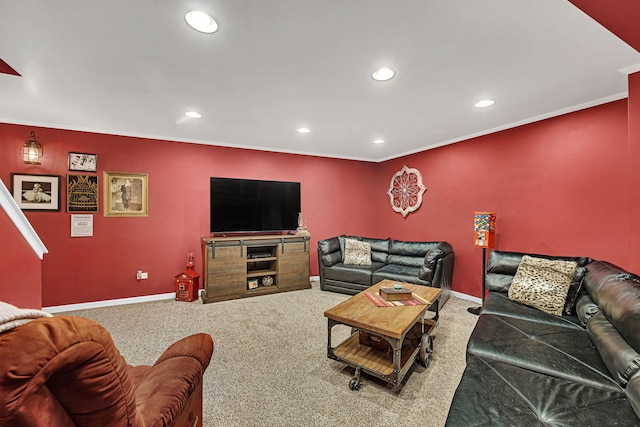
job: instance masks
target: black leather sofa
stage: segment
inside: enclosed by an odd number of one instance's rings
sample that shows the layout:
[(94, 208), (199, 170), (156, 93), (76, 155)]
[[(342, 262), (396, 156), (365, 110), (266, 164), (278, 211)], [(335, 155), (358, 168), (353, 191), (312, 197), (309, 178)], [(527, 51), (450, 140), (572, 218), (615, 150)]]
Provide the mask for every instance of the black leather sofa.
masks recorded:
[(540, 255), (533, 256), (551, 259), (576, 260), (579, 267), (573, 281), (581, 288), (576, 299), (575, 313), (555, 316), (509, 300), (507, 293), (522, 257), (521, 253), (494, 251), (489, 258), (486, 285), (489, 291), (476, 326), (468, 342), (466, 367), (451, 404), (446, 424), (451, 427), (488, 426), (640, 426), (640, 277), (606, 262), (580, 258), (551, 257)]
[[(318, 254), (320, 285), (322, 290), (351, 294), (356, 294), (381, 281), (387, 279), (441, 288), (440, 308), (444, 305), (448, 299), (450, 294), (454, 260), (454, 252), (452, 246), (447, 242), (414, 242), (386, 239), (378, 239), (355, 236), (338, 236), (318, 241)], [(344, 254), (345, 242), (347, 238), (368, 242), (371, 247), (371, 265), (365, 266), (344, 264)]]

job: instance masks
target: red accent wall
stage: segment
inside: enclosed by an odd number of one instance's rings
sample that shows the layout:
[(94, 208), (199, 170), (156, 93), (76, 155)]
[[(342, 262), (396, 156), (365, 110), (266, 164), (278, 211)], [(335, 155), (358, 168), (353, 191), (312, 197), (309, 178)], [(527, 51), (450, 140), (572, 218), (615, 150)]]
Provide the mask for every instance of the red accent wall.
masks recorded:
[[(72, 151), (97, 153), (100, 182), (104, 171), (149, 173), (149, 216), (145, 218), (105, 218), (102, 214), (102, 190), (100, 214), (94, 215), (94, 238), (70, 238), (70, 216), (64, 209), (60, 212), (29, 212), (25, 213), (49, 250), (42, 265), (42, 305), (50, 306), (174, 292), (174, 275), (183, 269), (187, 252), (196, 252), (196, 268), (201, 270), (200, 238), (209, 233), (209, 176), (220, 176), (295, 181), (302, 182), (302, 207), (311, 235), (311, 275), (318, 275), (315, 247), (319, 239), (345, 234), (413, 240), (448, 240), (457, 251), (453, 290), (480, 296), (481, 250), (472, 246), (472, 220), (474, 211), (497, 211), (497, 249), (563, 255), (578, 255), (607, 260), (633, 271), (640, 271), (639, 261), (632, 258), (640, 230), (633, 220), (640, 212), (640, 203), (634, 192), (640, 182), (634, 159), (640, 158), (640, 125), (632, 119), (639, 114), (640, 80), (632, 75), (629, 108), (623, 100), (393, 160), (381, 164), (88, 133), (16, 125), (0, 124), (0, 138), (5, 148), (0, 154), (0, 175), (8, 185), (10, 172), (67, 175), (67, 152)], [(427, 189), (422, 208), (404, 218), (391, 210), (386, 192), (392, 175), (404, 165), (420, 170)], [(42, 167), (21, 165), (19, 157), (20, 145), (33, 129), (45, 150)], [(135, 281), (135, 272), (141, 268), (149, 272), (149, 281)], [(28, 291), (9, 295), (18, 299), (29, 295)], [(32, 266), (25, 264), (15, 268), (31, 270)]]
[(378, 234), (403, 239), (430, 240), (448, 240), (455, 250), (454, 290), (480, 297), (482, 257), (480, 249), (473, 247), (473, 212), (478, 211), (497, 211), (496, 249), (560, 255), (585, 256), (607, 260), (623, 267), (631, 266), (629, 251), (630, 230), (628, 172), (633, 166), (628, 157), (627, 140), (627, 101), (623, 100), (385, 162), (379, 166), (380, 183), (376, 195), (376, 206), (390, 205), (386, 193), (392, 175), (405, 165), (420, 170), (427, 189), (420, 209), (404, 218), (389, 207), (381, 210)]
[(0, 208), (0, 232), (2, 236), (2, 244), (0, 244), (0, 275), (1, 279), (0, 292), (0, 301), (6, 302), (22, 308), (42, 308), (41, 261), (22, 236), (4, 210)]
[[(70, 238), (70, 214), (66, 213), (64, 194), (61, 212), (25, 212), (49, 251), (42, 265), (42, 303), (45, 307), (68, 304), (164, 293), (175, 291), (174, 276), (184, 268), (188, 251), (196, 254), (196, 270), (201, 271), (202, 266), (200, 238), (209, 234), (209, 178), (213, 176), (292, 181), (301, 181), (302, 211), (311, 235), (311, 275), (318, 275), (316, 248), (317, 240), (345, 233), (372, 235), (377, 223), (377, 209), (368, 209), (376, 191), (376, 164), (363, 162), (220, 147), (16, 125), (0, 124), (0, 139), (5, 148), (0, 154), (1, 177), (8, 185), (10, 172), (52, 174), (66, 177), (68, 151), (97, 153), (100, 185), (100, 212), (94, 215), (94, 238)], [(149, 216), (135, 218), (103, 217), (103, 171), (147, 173), (149, 177)], [(19, 153), (21, 146), (31, 130), (35, 130), (38, 139), (44, 147), (42, 166), (27, 166), (20, 162)], [(136, 281), (136, 271), (141, 269), (149, 272), (149, 280)]]
[(640, 258), (636, 255), (640, 253), (640, 169), (638, 166), (640, 155), (640, 72), (630, 75), (628, 80), (629, 90), (629, 103), (628, 112), (629, 120), (628, 145), (627, 168), (629, 172), (629, 186), (628, 199), (630, 203), (629, 228), (630, 242), (629, 253), (636, 256), (630, 256), (629, 268), (636, 273), (640, 273)]

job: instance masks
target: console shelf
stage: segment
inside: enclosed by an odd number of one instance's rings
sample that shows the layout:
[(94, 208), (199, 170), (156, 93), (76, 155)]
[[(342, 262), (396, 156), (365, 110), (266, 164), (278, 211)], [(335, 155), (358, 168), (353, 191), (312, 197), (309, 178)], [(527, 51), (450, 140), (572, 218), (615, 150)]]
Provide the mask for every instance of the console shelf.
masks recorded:
[(259, 277), (276, 275), (278, 271), (272, 270), (257, 270), (255, 271), (247, 272), (247, 278)]
[(224, 237), (202, 237), (204, 292), (201, 300), (206, 303), (294, 290), (310, 288), (309, 275), (309, 235), (268, 235), (264, 236)]

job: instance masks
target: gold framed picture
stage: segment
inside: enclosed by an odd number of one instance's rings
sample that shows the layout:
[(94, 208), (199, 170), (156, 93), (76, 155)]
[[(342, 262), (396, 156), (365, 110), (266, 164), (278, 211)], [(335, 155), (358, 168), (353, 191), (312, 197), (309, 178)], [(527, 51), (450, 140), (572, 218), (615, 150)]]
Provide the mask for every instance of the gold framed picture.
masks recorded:
[(104, 171), (104, 217), (125, 217), (148, 216), (148, 174), (131, 173), (109, 172)]
[(94, 175), (67, 175), (67, 212), (98, 212), (98, 176)]

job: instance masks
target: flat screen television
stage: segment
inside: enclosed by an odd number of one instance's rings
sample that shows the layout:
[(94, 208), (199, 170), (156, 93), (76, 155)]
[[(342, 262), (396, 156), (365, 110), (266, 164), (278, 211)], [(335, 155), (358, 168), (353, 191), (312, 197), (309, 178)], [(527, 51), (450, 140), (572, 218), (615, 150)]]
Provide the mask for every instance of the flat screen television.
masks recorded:
[(232, 233), (249, 232), (254, 233), (291, 231), (297, 229), (298, 215), (301, 210), (300, 182), (292, 182), (256, 180), (210, 177), (210, 233)]

